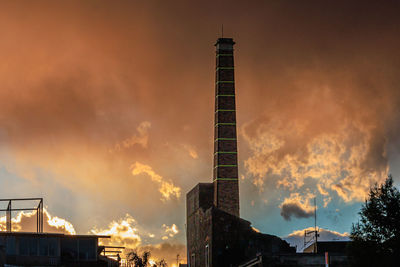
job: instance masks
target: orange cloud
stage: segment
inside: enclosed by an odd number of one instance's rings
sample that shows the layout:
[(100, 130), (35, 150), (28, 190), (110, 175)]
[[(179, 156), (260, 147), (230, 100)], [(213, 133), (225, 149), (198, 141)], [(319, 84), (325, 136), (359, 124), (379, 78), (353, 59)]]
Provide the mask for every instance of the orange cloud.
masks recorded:
[[(379, 129), (361, 122), (357, 117), (352, 121), (344, 120), (332, 127), (324, 124), (317, 125), (320, 119), (316, 115), (308, 114), (307, 119), (302, 116), (294, 117), (289, 121), (285, 119), (288, 114), (281, 114), (271, 119), (265, 118), (260, 121), (255, 121), (242, 125), (242, 135), (248, 144), (251, 151), (250, 157), (244, 161), (247, 172), (251, 175), (253, 183), (262, 191), (265, 180), (274, 175), (278, 177), (276, 185), (290, 191), (300, 190), (308, 178), (315, 180), (318, 191), (324, 196), (325, 206), (330, 202), (331, 197), (328, 191), (334, 192), (346, 202), (364, 200), (370, 188), (375, 182), (379, 182), (385, 177), (388, 170), (388, 163), (386, 155), (386, 140)], [(324, 93), (328, 95), (332, 92), (328, 90)]]
[(131, 137), (126, 139), (119, 143), (115, 144), (114, 150), (111, 150), (111, 152), (115, 151), (119, 151), (124, 148), (128, 148), (133, 146), (137, 144), (142, 146), (142, 147), (146, 148), (148, 143), (148, 131), (151, 127), (151, 123), (147, 121), (143, 121), (145, 122), (141, 122), (137, 128), (138, 135), (134, 135)]
[(177, 234), (179, 233), (178, 227), (174, 224), (170, 225), (172, 226), (168, 226), (164, 224), (161, 226), (163, 227), (165, 231), (165, 235), (166, 233), (167, 235), (162, 237), (163, 240), (167, 240), (169, 237), (173, 237)]
[[(167, 243), (163, 242), (158, 244), (143, 244), (143, 236), (150, 236), (152, 239), (165, 240), (174, 236), (179, 233), (178, 227), (174, 224), (170, 226), (163, 224), (162, 229), (157, 237), (153, 234), (147, 232), (144, 228), (137, 224), (136, 220), (130, 215), (126, 213), (125, 217), (111, 222), (106, 229), (93, 228), (90, 232), (93, 234), (102, 235), (110, 235), (111, 239), (102, 239), (101, 241), (103, 245), (118, 246), (123, 246), (127, 249), (123, 252), (125, 254), (132, 250), (136, 250), (140, 253), (147, 251), (151, 251), (151, 259), (154, 261), (158, 261), (164, 258), (168, 263), (172, 263), (176, 262), (176, 255), (180, 254), (181, 259), (185, 260), (185, 247), (183, 244), (175, 243)], [(163, 235), (167, 233), (167, 236)]]
[(198, 154), (194, 147), (190, 145), (186, 144), (184, 144), (183, 147), (189, 154), (191, 158), (192, 157), (194, 159), (198, 159)]
[[(76, 234), (74, 227), (70, 222), (65, 219), (56, 216), (52, 216), (45, 208), (44, 210), (44, 217), (43, 224), (44, 222), (43, 228), (44, 232), (57, 233), (72, 234), (72, 235)], [(22, 231), (25, 232), (32, 232), (36, 231), (36, 211), (31, 212), (19, 212), (12, 220), (12, 230), (18, 232)], [(2, 216), (0, 219), (0, 230), (5, 232), (6, 228), (6, 216)]]
[(176, 186), (171, 182), (165, 181), (162, 176), (156, 174), (150, 166), (142, 164), (138, 162), (135, 162), (132, 166), (131, 164), (132, 174), (135, 176), (142, 174), (146, 174), (150, 176), (151, 180), (159, 185), (159, 192), (160, 192), (162, 196), (162, 200), (168, 200), (173, 196), (177, 198), (179, 198), (181, 194), (181, 188), (180, 188)]
[(122, 246), (133, 249), (138, 247), (141, 243), (142, 239), (139, 234), (137, 227), (136, 222), (133, 217), (128, 214), (124, 218), (117, 221), (113, 221), (109, 224), (107, 229), (97, 229), (96, 227), (90, 231), (92, 234), (101, 235), (110, 235), (111, 239), (102, 240), (102, 244), (109, 245), (113, 245)]

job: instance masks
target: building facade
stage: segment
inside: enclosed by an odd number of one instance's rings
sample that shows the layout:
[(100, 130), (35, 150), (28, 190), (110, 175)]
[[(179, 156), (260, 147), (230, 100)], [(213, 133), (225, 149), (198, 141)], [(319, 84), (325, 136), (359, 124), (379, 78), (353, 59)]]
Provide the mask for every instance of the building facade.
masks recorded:
[(82, 235), (68, 235), (52, 233), (37, 233), (15, 232), (0, 232), (0, 266), (78, 266), (119, 266), (119, 262), (107, 257), (101, 255), (102, 247), (98, 245), (99, 238), (110, 238), (110, 236)]

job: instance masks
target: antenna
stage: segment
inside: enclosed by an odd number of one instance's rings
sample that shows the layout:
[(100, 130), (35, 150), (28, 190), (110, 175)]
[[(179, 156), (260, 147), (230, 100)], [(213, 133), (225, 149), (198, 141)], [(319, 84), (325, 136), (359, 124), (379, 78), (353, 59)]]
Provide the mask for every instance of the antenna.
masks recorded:
[(314, 252), (317, 253), (317, 242), (318, 238), (317, 223), (317, 216), (316, 209), (317, 211), (316, 200), (316, 196), (314, 199), (314, 223), (315, 237), (315, 241)]
[[(317, 253), (317, 243), (319, 235), (318, 233), (317, 224), (317, 217), (316, 213), (317, 209), (316, 201), (316, 197), (314, 197), (314, 229), (313, 231), (309, 231), (305, 229), (304, 233), (304, 237), (303, 250), (303, 252), (305, 248), (307, 248), (306, 246), (313, 241), (314, 241), (313, 248), (312, 246), (313, 252), (313, 253)], [(309, 236), (311, 236), (311, 239), (308, 239)], [(315, 237), (313, 238), (312, 239), (312, 234)], [(311, 246), (312, 245), (308, 246), (311, 247)]]
[(315, 218), (314, 222), (315, 228), (315, 232), (317, 230), (316, 227), (317, 216), (316, 213), (316, 196), (314, 199), (314, 220)]
[(224, 28), (222, 23), (222, 39), (224, 35)]

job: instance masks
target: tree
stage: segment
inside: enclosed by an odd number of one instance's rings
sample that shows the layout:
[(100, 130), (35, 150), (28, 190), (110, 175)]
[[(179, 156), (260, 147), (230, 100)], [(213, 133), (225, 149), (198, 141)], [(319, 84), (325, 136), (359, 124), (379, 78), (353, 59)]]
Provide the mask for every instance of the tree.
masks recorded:
[(353, 266), (395, 266), (400, 256), (400, 192), (394, 187), (392, 177), (390, 174), (385, 182), (379, 186), (376, 184), (370, 189), (369, 196), (363, 205), (359, 214), (361, 219), (355, 224), (353, 224), (351, 234), (352, 243), (349, 248), (349, 254), (351, 262)]
[(165, 260), (163, 259), (162, 259), (157, 263), (152, 266), (153, 267), (167, 267), (168, 266)]
[(132, 251), (127, 254), (127, 259), (128, 263), (133, 264), (134, 267), (144, 267), (148, 266), (150, 258), (151, 253), (148, 251), (143, 252), (142, 256), (141, 257), (137, 251)]
[[(132, 251), (127, 254), (127, 260), (130, 265), (133, 264), (134, 267), (145, 267), (149, 265), (150, 263), (150, 258), (151, 254), (150, 251), (144, 251), (141, 257), (137, 251)], [(160, 260), (160, 261), (151, 265), (151, 267), (166, 267), (168, 266), (166, 261), (163, 259)]]

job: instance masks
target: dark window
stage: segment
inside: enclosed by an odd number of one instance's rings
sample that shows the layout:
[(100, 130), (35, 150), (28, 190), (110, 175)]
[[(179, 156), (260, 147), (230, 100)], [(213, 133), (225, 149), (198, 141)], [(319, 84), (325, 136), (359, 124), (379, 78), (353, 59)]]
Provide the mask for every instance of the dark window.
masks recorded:
[(30, 237), (29, 239), (28, 237), (29, 247), (29, 255), (32, 256), (37, 256), (38, 254), (38, 239), (36, 238)]
[(48, 244), (48, 239), (46, 238), (40, 238), (39, 241), (39, 255), (42, 256), (48, 256), (49, 245)]
[(78, 260), (78, 244), (77, 239), (70, 238), (66, 238), (61, 240), (61, 255), (63, 259), (69, 261), (73, 261)]
[(95, 260), (96, 246), (96, 239), (80, 239), (79, 242), (79, 259), (82, 260)]
[(206, 267), (209, 267), (210, 265), (209, 249), (209, 245), (207, 244), (205, 247), (205, 259)]
[(191, 258), (190, 267), (195, 267), (196, 266), (195, 263), (195, 254), (194, 252), (191, 256)]
[(6, 245), (6, 254), (11, 255), (16, 255), (16, 238), (13, 236), (9, 236), (8, 238), (7, 236)]
[(19, 255), (29, 255), (29, 239), (26, 237), (23, 237), (19, 238)]
[(57, 256), (57, 249), (58, 239), (54, 238), (48, 238), (49, 255), (50, 256)]

